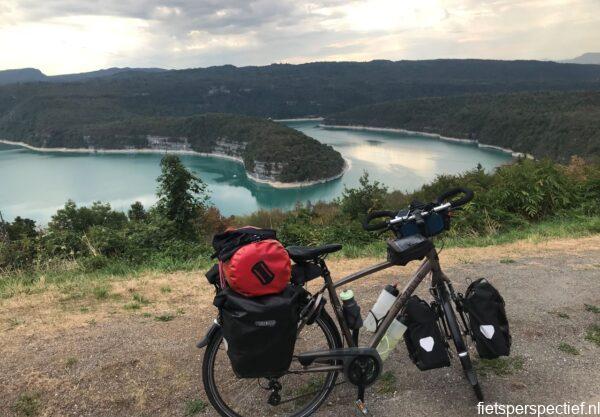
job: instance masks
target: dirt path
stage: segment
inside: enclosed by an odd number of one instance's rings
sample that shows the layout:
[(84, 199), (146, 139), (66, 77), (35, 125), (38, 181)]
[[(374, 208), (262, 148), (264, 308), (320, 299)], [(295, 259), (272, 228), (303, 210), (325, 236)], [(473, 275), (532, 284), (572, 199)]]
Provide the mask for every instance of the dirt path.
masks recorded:
[[(163, 276), (151, 276), (99, 285), (77, 285), (46, 288), (42, 285), (31, 293), (0, 301), (0, 416), (14, 416), (30, 405), (41, 416), (184, 416), (188, 400), (206, 399), (200, 383), (200, 363), (203, 352), (193, 346), (214, 316), (211, 289), (197, 273), (179, 273)], [(445, 250), (442, 254), (442, 265), (461, 291), (466, 287), (465, 279), (487, 276), (505, 296), (514, 339), (512, 359), (506, 375), (497, 375), (491, 371), (481, 378), (487, 401), (514, 404), (547, 404), (584, 401), (591, 403), (600, 401), (600, 347), (585, 339), (586, 331), (594, 324), (600, 325), (600, 316), (585, 305), (600, 307), (600, 235), (586, 239), (553, 241), (536, 244), (524, 242), (499, 247)], [(367, 398), (373, 416), (459, 416), (476, 415), (476, 402), (456, 363), (450, 368), (421, 372), (408, 359), (405, 348), (401, 345), (384, 365), (394, 376), (370, 389)], [(364, 311), (370, 307), (383, 285), (398, 276), (404, 282), (410, 270), (393, 268), (352, 286)], [(355, 391), (343, 384), (337, 388), (317, 416), (352, 415)], [(336, 276), (373, 263), (374, 259), (332, 260), (331, 268)], [(559, 350), (560, 343), (572, 345), (580, 354), (575, 355)], [(201, 415), (216, 415), (210, 407)]]

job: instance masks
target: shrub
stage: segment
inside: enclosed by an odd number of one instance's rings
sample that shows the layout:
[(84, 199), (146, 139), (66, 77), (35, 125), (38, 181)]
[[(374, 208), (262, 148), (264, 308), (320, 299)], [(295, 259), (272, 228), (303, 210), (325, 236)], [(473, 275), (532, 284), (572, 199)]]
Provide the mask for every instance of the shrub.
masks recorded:
[(388, 188), (377, 181), (369, 182), (369, 174), (365, 171), (359, 180), (360, 187), (356, 188), (345, 188), (340, 201), (341, 211), (351, 219), (357, 219), (362, 218), (370, 211), (383, 208), (387, 196)]

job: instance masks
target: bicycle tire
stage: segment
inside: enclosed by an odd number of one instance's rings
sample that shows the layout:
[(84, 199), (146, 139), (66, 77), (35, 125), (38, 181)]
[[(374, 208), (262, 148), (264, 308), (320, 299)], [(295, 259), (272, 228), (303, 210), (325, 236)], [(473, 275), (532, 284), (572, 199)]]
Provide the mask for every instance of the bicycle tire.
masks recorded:
[[(231, 409), (225, 402), (220, 395), (214, 379), (215, 373), (214, 369), (215, 359), (222, 341), (222, 331), (219, 329), (207, 346), (203, 359), (202, 368), (202, 378), (204, 387), (208, 400), (216, 411), (223, 417), (251, 417), (249, 414), (242, 415)], [(325, 384), (312, 401), (299, 411), (288, 417), (306, 417), (314, 413), (326, 400), (335, 386), (339, 371), (331, 371), (326, 373), (327, 377)], [(313, 324), (319, 326), (324, 333), (330, 349), (340, 348), (343, 347), (342, 339), (335, 323), (329, 314), (324, 309)]]
[(444, 319), (450, 332), (456, 351), (458, 357), (465, 374), (467, 380), (471, 386), (477, 399), (482, 402), (484, 398), (481, 386), (469, 355), (468, 349), (462, 336), (454, 308), (453, 308), (450, 295), (445, 283), (442, 283), (437, 286), (437, 291)]

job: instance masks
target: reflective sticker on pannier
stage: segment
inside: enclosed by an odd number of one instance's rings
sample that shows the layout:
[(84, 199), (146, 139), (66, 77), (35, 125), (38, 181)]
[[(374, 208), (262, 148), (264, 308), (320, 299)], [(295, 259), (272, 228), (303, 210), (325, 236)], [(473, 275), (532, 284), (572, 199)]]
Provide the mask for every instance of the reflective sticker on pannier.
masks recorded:
[(429, 336), (430, 337), (422, 338), (420, 339), (419, 343), (422, 348), (427, 352), (431, 352), (433, 349), (434, 345), (434, 341), (433, 337)]
[(486, 338), (491, 340), (495, 332), (495, 329), (493, 325), (480, 325), (480, 330), (481, 332)]
[(256, 321), (254, 322), (255, 326), (260, 327), (273, 327), (276, 325), (277, 321), (275, 320), (267, 320), (265, 321)]

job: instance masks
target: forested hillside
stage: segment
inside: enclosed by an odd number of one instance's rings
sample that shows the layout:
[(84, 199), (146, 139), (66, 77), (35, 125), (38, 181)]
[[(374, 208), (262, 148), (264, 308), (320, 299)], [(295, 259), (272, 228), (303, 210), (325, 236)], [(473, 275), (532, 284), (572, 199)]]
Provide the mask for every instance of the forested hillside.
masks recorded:
[(392, 100), (436, 96), (458, 95), (468, 93), (489, 93), (550, 90), (583, 90), (600, 89), (600, 66), (533, 61), (449, 60), (409, 61), (381, 61), (367, 62), (328, 62), (297, 65), (281, 64), (258, 67), (243, 67), (225, 66), (153, 73), (131, 71), (74, 83), (57, 83), (41, 82), (0, 87), (0, 115), (19, 107), (32, 109), (41, 106), (51, 106), (66, 100), (76, 100), (82, 111), (103, 108), (107, 112), (152, 116), (158, 115), (179, 116), (210, 112), (224, 112), (278, 118), (297, 117), (311, 115), (325, 115), (363, 105)]
[(166, 70), (158, 68), (120, 68), (115, 67), (94, 71), (79, 73), (56, 75), (49, 76), (43, 73), (39, 69), (31, 68), (27, 68), (4, 70), (0, 70), (0, 85), (20, 83), (37, 82), (68, 82), (83, 81), (89, 79), (96, 78), (109, 77), (118, 74), (128, 72), (158, 72)]
[(112, 121), (110, 117), (102, 117), (104, 109), (98, 108), (96, 112), (79, 112), (78, 101), (65, 101), (65, 107), (37, 107), (32, 111), (23, 112), (15, 111), (10, 119), (0, 121), (0, 138), (25, 142), (33, 146), (43, 148), (132, 149), (150, 148), (160, 150), (191, 151), (228, 155), (242, 159), (249, 174), (256, 178), (269, 181), (294, 182), (315, 181), (342, 174), (344, 163), (340, 153), (292, 128), (268, 120), (245, 116), (213, 113), (187, 117), (141, 117)]
[(334, 125), (357, 125), (403, 129), (434, 133), (450, 137), (475, 139), (481, 143), (494, 145), (532, 154), (537, 157), (548, 157), (566, 162), (573, 154), (589, 159), (600, 158), (600, 91), (592, 92), (556, 92), (491, 95), (475, 95), (440, 98), (427, 98), (389, 102), (360, 107), (332, 115), (324, 123)]

